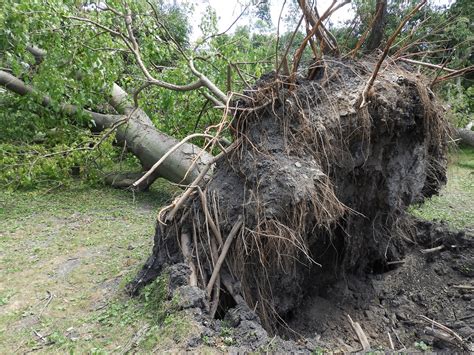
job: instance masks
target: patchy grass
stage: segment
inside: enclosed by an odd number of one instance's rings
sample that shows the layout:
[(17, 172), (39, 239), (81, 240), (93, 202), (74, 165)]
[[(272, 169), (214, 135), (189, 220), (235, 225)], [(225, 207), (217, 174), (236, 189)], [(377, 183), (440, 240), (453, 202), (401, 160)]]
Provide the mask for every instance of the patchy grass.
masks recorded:
[(454, 228), (474, 230), (474, 148), (470, 147), (463, 147), (456, 151), (452, 156), (452, 161), (448, 170), (448, 184), (441, 192), (439, 196), (435, 196), (428, 200), (419, 206), (413, 206), (409, 211), (414, 215), (421, 218), (429, 220), (444, 220)]
[(135, 274), (151, 250), (156, 214), (160, 206), (169, 201), (177, 191), (164, 182), (147, 194), (138, 194), (106, 188), (96, 189), (80, 187), (46, 193), (42, 192), (0, 192), (0, 354), (22, 353), (34, 350), (44, 353), (75, 352), (97, 354), (116, 351), (123, 352), (129, 349), (152, 351), (165, 344), (169, 348), (189, 332), (186, 319), (178, 314), (169, 314), (163, 311), (160, 281), (147, 288), (140, 299), (130, 299), (124, 292), (124, 286)]
[[(183, 313), (173, 313), (164, 301), (164, 279), (159, 279), (145, 289), (139, 298), (131, 299), (124, 292), (124, 286), (134, 275), (151, 250), (154, 223), (159, 207), (170, 201), (176, 192), (169, 184), (163, 182), (148, 193), (138, 194), (106, 188), (96, 189), (81, 187), (45, 192), (0, 192), (0, 354), (36, 351), (40, 353), (82, 353), (97, 354), (132, 351), (144, 353), (176, 349), (196, 330)], [(434, 197), (421, 206), (413, 207), (410, 212), (421, 218), (446, 220), (455, 228), (474, 228), (474, 148), (465, 148), (456, 152), (448, 173), (449, 183), (439, 196)]]

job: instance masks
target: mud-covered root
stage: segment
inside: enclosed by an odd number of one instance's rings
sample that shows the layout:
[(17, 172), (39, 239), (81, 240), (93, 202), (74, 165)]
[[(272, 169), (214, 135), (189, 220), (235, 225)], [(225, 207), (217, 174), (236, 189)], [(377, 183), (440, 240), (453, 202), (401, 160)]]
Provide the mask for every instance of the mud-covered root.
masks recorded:
[(282, 79), (270, 74), (259, 82), (255, 90), (244, 93), (249, 99), (232, 103), (236, 114), (231, 126), (234, 144), (216, 159), (212, 178), (205, 183), (196, 180), (173, 205), (163, 211), (156, 232), (153, 252), (134, 284), (134, 291), (157, 276), (165, 265), (186, 262), (191, 270), (190, 284), (205, 290), (211, 316), (222, 316), (229, 307), (243, 301), (258, 314), (267, 330), (275, 331), (302, 301), (310, 288), (322, 292), (344, 273), (361, 273), (387, 269), (392, 261), (401, 259), (410, 239), (404, 212), (408, 206), (436, 193), (445, 181), (446, 157), (449, 128), (433, 95), (422, 81), (408, 70), (389, 65), (376, 77), (367, 106), (360, 108), (360, 94), (373, 70), (374, 62), (361, 62), (326, 60), (323, 72), (312, 80), (301, 79), (289, 88)]

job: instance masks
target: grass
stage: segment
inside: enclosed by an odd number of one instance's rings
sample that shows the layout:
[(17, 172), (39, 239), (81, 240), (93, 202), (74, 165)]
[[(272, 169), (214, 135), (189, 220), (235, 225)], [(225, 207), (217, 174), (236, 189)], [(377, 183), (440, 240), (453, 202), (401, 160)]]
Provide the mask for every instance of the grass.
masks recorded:
[(409, 211), (414, 215), (421, 218), (429, 220), (441, 220), (445, 221), (454, 228), (461, 229), (469, 229), (474, 231), (474, 148), (470, 147), (464, 147), (452, 154), (451, 162), (448, 171), (448, 184), (441, 192), (439, 196), (435, 196), (425, 201), (421, 206), (413, 206)]
[(158, 187), (146, 194), (138, 194), (106, 188), (98, 189), (79, 187), (51, 192), (0, 192), (0, 354), (34, 351), (42, 353), (56, 353), (73, 352), (97, 354), (113, 352), (122, 352), (131, 347), (139, 351), (151, 351), (164, 346), (168, 349), (173, 347), (189, 333), (188, 322), (183, 315), (163, 312), (163, 295), (157, 294), (163, 287), (157, 282), (146, 289), (142, 298), (132, 299), (124, 293), (124, 286), (135, 274), (151, 250), (155, 219), (159, 207), (170, 201), (176, 191), (163, 181)]
[[(19, 353), (34, 351), (41, 353), (78, 353), (101, 354), (131, 350), (143, 353), (176, 349), (184, 349), (182, 345), (196, 329), (184, 314), (171, 311), (165, 300), (163, 278), (147, 287), (139, 298), (131, 299), (124, 292), (124, 286), (135, 274), (151, 250), (154, 225), (158, 209), (171, 200), (176, 192), (169, 184), (162, 182), (150, 192), (134, 195), (129, 192), (105, 188), (76, 187), (46, 192), (0, 192), (0, 354)], [(474, 228), (474, 148), (464, 148), (455, 153), (448, 172), (449, 183), (439, 196), (435, 196), (422, 205), (411, 207), (412, 214), (425, 219), (443, 219), (456, 228)], [(223, 334), (224, 339), (233, 339), (227, 334)]]

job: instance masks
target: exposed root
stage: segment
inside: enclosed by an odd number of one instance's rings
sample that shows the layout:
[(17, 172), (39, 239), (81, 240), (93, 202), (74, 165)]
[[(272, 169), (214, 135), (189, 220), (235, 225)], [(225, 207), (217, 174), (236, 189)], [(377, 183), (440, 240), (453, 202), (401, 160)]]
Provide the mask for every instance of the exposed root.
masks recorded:
[[(237, 304), (244, 302), (258, 314), (266, 329), (272, 332), (285, 323), (285, 319), (303, 300), (308, 284), (326, 287), (346, 272), (369, 272), (374, 269), (393, 267), (402, 260), (404, 247), (414, 243), (413, 232), (404, 217), (404, 210), (412, 203), (436, 193), (445, 181), (446, 152), (449, 130), (429, 89), (412, 73), (390, 63), (373, 84), (371, 101), (360, 109), (360, 95), (373, 71), (374, 62), (353, 62), (347, 59), (320, 61), (312, 72), (313, 81), (301, 78), (293, 85), (288, 85), (286, 78), (269, 75), (231, 104), (227, 102), (226, 108), (234, 107), (235, 117), (230, 124), (224, 120), (213, 129), (219, 137), (227, 126), (233, 135), (234, 143), (210, 162), (196, 179), (174, 203), (161, 211), (155, 239), (154, 251), (137, 280), (135, 289), (148, 282), (161, 272), (162, 265), (186, 262), (191, 270), (190, 283), (204, 290), (210, 304), (209, 313), (213, 318), (225, 305), (220, 302), (222, 292), (230, 294)], [(209, 181), (201, 180), (215, 163), (213, 174)], [(181, 248), (176, 246), (176, 240), (180, 240)]]

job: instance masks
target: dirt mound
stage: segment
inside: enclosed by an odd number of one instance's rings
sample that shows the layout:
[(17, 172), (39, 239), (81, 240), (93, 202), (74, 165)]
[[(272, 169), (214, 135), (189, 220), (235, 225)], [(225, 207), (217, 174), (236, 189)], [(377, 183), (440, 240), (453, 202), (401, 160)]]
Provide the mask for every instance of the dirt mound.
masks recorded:
[[(258, 317), (245, 303), (228, 310), (223, 319), (211, 320), (200, 307), (194, 307), (204, 301), (205, 296), (196, 292), (179, 292), (182, 308), (193, 316), (200, 331), (188, 341), (188, 351), (206, 345), (223, 347), (229, 352), (269, 351), (311, 353), (324, 351), (349, 352), (362, 350), (359, 341), (349, 322), (348, 315), (362, 326), (372, 350), (395, 350), (413, 352), (430, 349), (438, 351), (469, 351), (474, 338), (474, 312), (471, 280), (474, 268), (474, 235), (450, 231), (446, 225), (414, 220), (415, 235), (420, 242), (418, 246), (409, 251), (393, 270), (380, 273), (372, 273), (361, 275), (349, 275), (324, 289), (315, 285), (308, 285), (308, 289), (301, 305), (286, 319), (287, 325), (279, 330), (280, 336), (271, 336), (264, 330)], [(463, 341), (458, 343), (451, 334), (446, 337), (449, 341), (441, 340), (439, 329), (431, 325), (424, 316), (452, 329)], [(182, 264), (176, 269), (185, 270), (187, 265)]]
[(327, 60), (317, 64), (319, 72), (313, 80), (300, 79), (297, 83), (287, 83), (284, 78), (270, 74), (257, 83), (256, 89), (244, 93), (248, 99), (234, 103), (236, 115), (232, 125), (234, 140), (233, 148), (217, 163), (210, 183), (196, 189), (173, 220), (166, 225), (158, 224), (153, 253), (131, 287), (133, 292), (156, 277), (165, 266), (184, 262), (190, 265), (193, 282), (207, 292), (211, 315), (223, 316), (233, 305), (243, 303), (255, 310), (266, 330), (274, 332), (285, 326), (314, 295), (324, 294), (338, 285), (341, 279), (389, 271), (402, 259), (408, 246), (416, 241), (404, 212), (408, 205), (435, 194), (446, 179), (447, 124), (431, 92), (415, 74), (404, 68), (388, 67), (376, 80), (367, 106), (360, 108), (361, 94), (375, 63)]
[(420, 316), (425, 316), (450, 328), (463, 338), (466, 344), (472, 342), (474, 334), (473, 322), (474, 312), (471, 280), (474, 268), (474, 248), (473, 235), (467, 236), (462, 232), (451, 232), (444, 226), (419, 221), (416, 225), (416, 235), (421, 244), (409, 251), (393, 270), (382, 273), (372, 273), (356, 276), (350, 275), (322, 291), (313, 285), (300, 308), (296, 310), (288, 321), (289, 327), (300, 336), (321, 347), (329, 349), (339, 348), (344, 351), (354, 351), (360, 349), (360, 344), (348, 320), (348, 315), (361, 324), (373, 349), (391, 349), (389, 333), (395, 349), (414, 349), (414, 343), (420, 344), (418, 350), (423, 350), (422, 342), (427, 346), (440, 350), (450, 350), (463, 349), (460, 344), (444, 342), (431, 334), (432, 325)]

